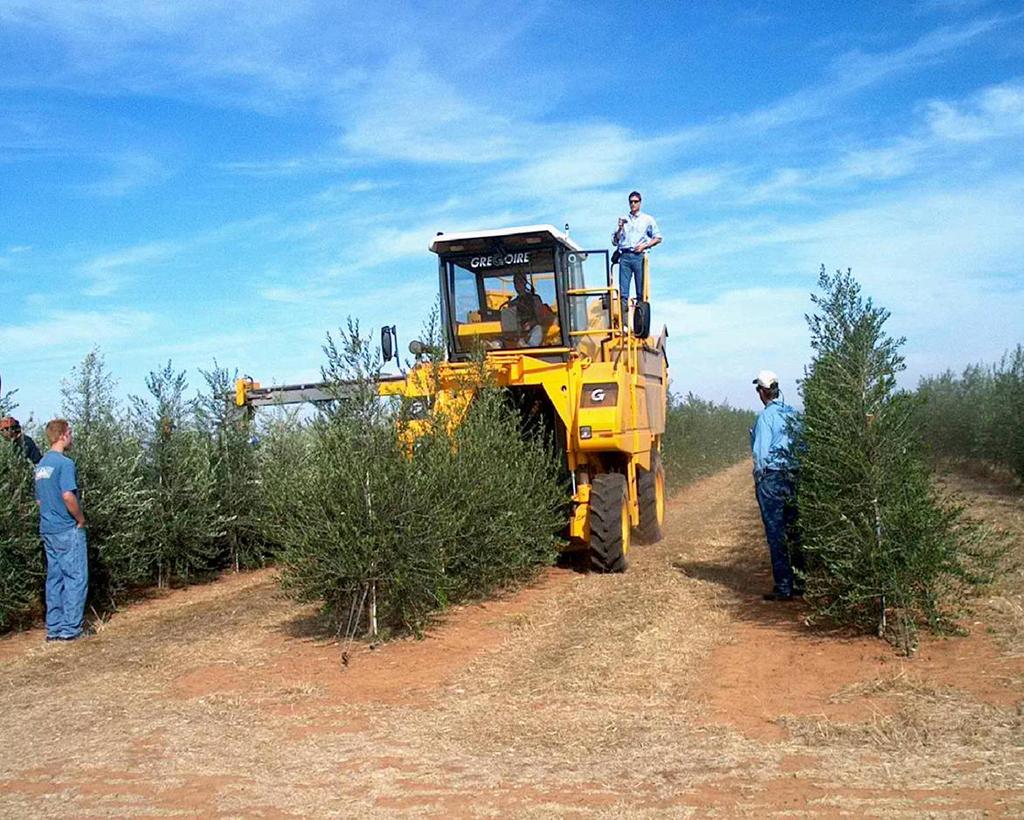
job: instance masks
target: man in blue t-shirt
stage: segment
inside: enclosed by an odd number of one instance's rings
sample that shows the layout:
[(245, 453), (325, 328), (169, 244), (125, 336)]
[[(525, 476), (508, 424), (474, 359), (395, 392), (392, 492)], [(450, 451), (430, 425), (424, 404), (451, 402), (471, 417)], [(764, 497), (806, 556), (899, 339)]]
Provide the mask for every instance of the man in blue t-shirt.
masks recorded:
[(83, 620), (88, 584), (87, 549), (84, 517), (79, 500), (75, 463), (64, 454), (72, 446), (72, 432), (67, 420), (55, 419), (47, 424), (45, 430), (51, 448), (35, 467), (36, 496), (40, 514), (40, 532), (44, 544), (47, 563), (46, 592), (46, 613), (47, 641), (63, 641), (74, 640), (83, 636)]
[(771, 371), (762, 369), (753, 381), (760, 399), (765, 407), (758, 417), (751, 431), (751, 444), (754, 466), (755, 489), (770, 553), (773, 576), (773, 590), (763, 596), (766, 601), (786, 601), (803, 595), (803, 557), (800, 548), (797, 522), (795, 477), (796, 469), (792, 438), (797, 422), (796, 411), (781, 400), (777, 375)]

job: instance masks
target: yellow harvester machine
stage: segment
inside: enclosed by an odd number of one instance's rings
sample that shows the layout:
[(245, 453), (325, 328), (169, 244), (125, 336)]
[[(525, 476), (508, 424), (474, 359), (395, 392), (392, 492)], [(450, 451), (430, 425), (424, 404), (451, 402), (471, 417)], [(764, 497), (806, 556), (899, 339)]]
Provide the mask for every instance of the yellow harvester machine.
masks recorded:
[[(607, 250), (584, 250), (564, 233), (547, 224), (494, 230), (438, 234), (429, 246), (439, 259), (441, 313), (448, 358), (441, 366), (419, 363), (405, 375), (381, 381), (380, 393), (405, 396), (414, 414), (465, 406), (478, 354), (483, 350), (485, 367), (531, 423), (543, 422), (565, 460), (565, 467), (572, 480), (572, 513), (567, 525), (570, 548), (589, 548), (592, 569), (603, 572), (624, 571), (633, 532), (645, 543), (661, 539), (666, 482), (659, 452), (666, 419), (668, 381), (665, 328), (656, 339), (649, 336), (648, 274), (643, 295), (630, 303), (631, 323), (623, 316)], [(322, 383), (265, 388), (243, 379), (238, 385), (237, 402), (250, 406), (334, 398)], [(546, 305), (543, 331), (526, 329), (515, 313), (514, 276), (523, 274), (529, 287)], [(386, 359), (393, 354), (393, 332), (385, 327), (381, 336)], [(420, 342), (409, 345), (414, 354), (423, 350)]]

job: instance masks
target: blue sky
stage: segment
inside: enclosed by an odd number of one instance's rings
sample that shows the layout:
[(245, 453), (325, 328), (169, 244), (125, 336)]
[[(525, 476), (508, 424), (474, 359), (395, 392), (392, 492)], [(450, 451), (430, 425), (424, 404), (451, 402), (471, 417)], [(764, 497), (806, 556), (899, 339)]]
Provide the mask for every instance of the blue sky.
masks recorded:
[(367, 328), (396, 322), (403, 344), (416, 334), (436, 295), (436, 260), (426, 247), (435, 232), (545, 222), (565, 224), (585, 247), (605, 247), (631, 188), (641, 190), (666, 239), (651, 255), (654, 324), (668, 324), (674, 389), (752, 407), (752, 374), (765, 367), (778, 371), (791, 398), (809, 353), (805, 317), (819, 266), (852, 268), (867, 294), (892, 311), (889, 332), (907, 336), (908, 386), (920, 375), (996, 358), (1024, 338), (1024, 3), (945, 0), (867, 3), (775, 2), (521, 3), (153, 2), (4, 0), (0, 7), (0, 364), (4, 389), (17, 388), (21, 417), (45, 418), (59, 410), (59, 383), (92, 347), (99, 345), (124, 394), (144, 392), (144, 374), (171, 359), (196, 385), (214, 359), (268, 383), (316, 378), (324, 333), (353, 315)]

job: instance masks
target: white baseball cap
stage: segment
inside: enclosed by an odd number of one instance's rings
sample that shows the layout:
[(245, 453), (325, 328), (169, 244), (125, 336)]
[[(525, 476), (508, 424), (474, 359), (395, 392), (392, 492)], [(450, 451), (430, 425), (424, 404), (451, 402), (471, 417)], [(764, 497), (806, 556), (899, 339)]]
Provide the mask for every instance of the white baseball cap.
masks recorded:
[(752, 383), (766, 389), (770, 389), (772, 386), (777, 385), (779, 381), (778, 377), (773, 371), (767, 370), (762, 370), (758, 372), (757, 376)]

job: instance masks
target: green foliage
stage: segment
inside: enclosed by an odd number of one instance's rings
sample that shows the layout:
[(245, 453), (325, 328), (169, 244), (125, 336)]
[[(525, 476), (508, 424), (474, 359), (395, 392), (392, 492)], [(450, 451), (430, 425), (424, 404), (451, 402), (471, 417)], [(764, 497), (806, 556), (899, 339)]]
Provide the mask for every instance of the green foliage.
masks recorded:
[(151, 372), (146, 381), (151, 398), (147, 400), (133, 396), (133, 423), (144, 447), (142, 469), (146, 484), (152, 494), (153, 506), (143, 528), (147, 546), (147, 558), (155, 567), (158, 585), (167, 585), (173, 575), (187, 578), (197, 572), (206, 572), (218, 566), (218, 541), (223, 538), (222, 516), (216, 502), (213, 446), (208, 436), (194, 426), (194, 402), (185, 398), (187, 383), (184, 372), (175, 372), (169, 361), (161, 370)]
[(153, 495), (145, 482), (142, 469), (143, 451), (138, 439), (129, 433), (114, 397), (115, 384), (98, 350), (92, 350), (62, 383), (62, 412), (71, 424), (74, 434), (73, 449), (67, 454), (75, 460), (81, 500), (87, 521), (90, 556), (90, 596), (103, 607), (111, 606), (126, 588), (150, 581), (153, 561), (146, 525), (154, 508)]
[(253, 426), (248, 414), (227, 399), (233, 392), (237, 372), (233, 375), (214, 361), (213, 369), (200, 371), (206, 381), (207, 392), (198, 397), (196, 403), (196, 422), (211, 443), (213, 475), (213, 499), (220, 516), (222, 531), (216, 542), (218, 552), (227, 556), (235, 570), (263, 565), (267, 557), (267, 549), (258, 524), (260, 486), (259, 471)]
[(38, 536), (38, 515), (34, 495), (32, 464), (5, 441), (0, 440), (0, 629), (5, 629), (18, 622), (40, 598), (45, 569), (42, 546)]
[(953, 609), (970, 583), (979, 580), (971, 569), (980, 554), (980, 532), (963, 521), (960, 510), (936, 496), (915, 427), (915, 399), (896, 389), (896, 375), (905, 366), (899, 350), (904, 340), (891, 338), (882, 330), (889, 313), (860, 298), (860, 288), (849, 271), (828, 276), (822, 267), (819, 284), (823, 294), (811, 296), (817, 312), (808, 318), (814, 355), (802, 387), (805, 407), (798, 501), (808, 565), (808, 594), (819, 612), (839, 621), (885, 631), (887, 617), (894, 613), (897, 638), (909, 652), (916, 623), (923, 621), (936, 629), (948, 625)]
[[(127, 416), (114, 398), (115, 385), (98, 350), (91, 351), (62, 383), (62, 414), (71, 422), (75, 440), (69, 454), (76, 462), (80, 494), (89, 530), (90, 600), (98, 608), (114, 607), (131, 588), (155, 583), (164, 585), (229, 565), (237, 567), (261, 564), (268, 550), (256, 518), (259, 513), (259, 455), (252, 445), (249, 423), (227, 400), (231, 386), (227, 370), (216, 366), (205, 375), (209, 392), (195, 400), (186, 399), (186, 377), (168, 365), (148, 377), (149, 399), (132, 398), (132, 410)], [(4, 463), (0, 520), (0, 574), (0, 629), (19, 620), (39, 595), (42, 566), (32, 482), (21, 485), (24, 458)], [(12, 393), (0, 397), (0, 410), (7, 412), (15, 407)]]
[(948, 371), (938, 376), (921, 379), (917, 392), (922, 401), (920, 413), (924, 436), (936, 457), (957, 460), (980, 460), (1012, 470), (1020, 480), (1024, 480), (1024, 346), (1018, 345), (1013, 351), (1005, 355), (998, 364), (990, 366), (978, 364), (969, 366), (959, 377)]
[(12, 390), (0, 394), (0, 417), (1, 417), (11, 414), (17, 406), (17, 404), (14, 397), (17, 391)]
[(283, 585), (301, 600), (319, 601), (336, 627), (350, 634), (371, 625), (371, 617), (385, 631), (420, 631), (431, 614), (449, 604), (480, 595), (524, 575), (553, 558), (554, 532), (562, 525), (565, 490), (556, 480), (557, 468), (541, 441), (520, 435), (517, 419), (496, 390), (483, 387), (459, 426), (436, 417), (412, 444), (402, 433), (395, 407), (379, 399), (371, 388), (381, 363), (352, 323), (337, 345), (328, 337), (325, 377), (347, 382), (348, 398), (326, 409), (297, 444), (276, 429), (263, 441), (268, 455), (264, 483), (269, 538), (282, 543)]
[(668, 482), (676, 487), (717, 471), (749, 455), (749, 432), (757, 415), (752, 411), (733, 408), (726, 404), (718, 404), (703, 400), (689, 393), (684, 400), (670, 393), (662, 453)]

